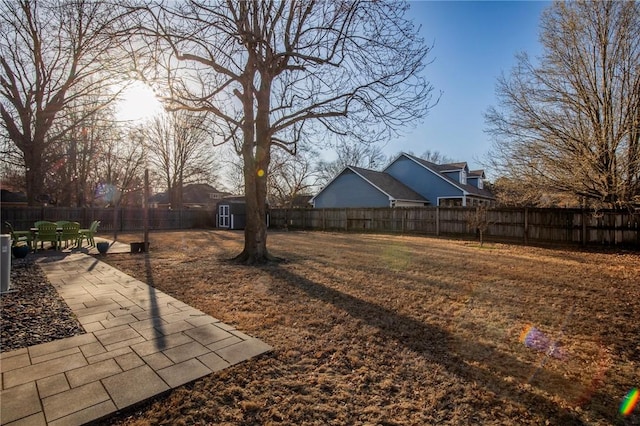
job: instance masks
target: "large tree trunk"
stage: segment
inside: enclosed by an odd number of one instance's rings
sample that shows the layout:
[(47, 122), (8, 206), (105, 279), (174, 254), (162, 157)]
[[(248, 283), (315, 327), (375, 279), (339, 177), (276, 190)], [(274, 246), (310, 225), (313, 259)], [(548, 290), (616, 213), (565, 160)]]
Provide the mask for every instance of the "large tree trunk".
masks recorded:
[(30, 147), (24, 151), (26, 170), (25, 176), (27, 199), (28, 206), (36, 206), (38, 203), (38, 197), (44, 193), (43, 153), (40, 144), (31, 142)]
[(260, 264), (274, 260), (267, 250), (267, 224), (266, 220), (267, 210), (266, 196), (267, 188), (266, 172), (269, 160), (268, 147), (261, 147), (261, 144), (256, 147), (255, 154), (250, 146), (243, 149), (246, 213), (245, 232), (245, 243), (243, 252), (234, 259), (247, 264)]
[[(245, 228), (245, 244), (243, 252), (235, 259), (248, 264), (265, 263), (276, 259), (269, 254), (267, 247), (267, 225), (266, 221), (267, 209), (267, 176), (270, 160), (271, 137), (269, 131), (270, 95), (271, 81), (263, 75), (261, 79), (260, 90), (255, 93), (257, 109), (254, 114), (252, 97), (250, 96), (244, 101), (245, 119), (245, 125), (243, 131), (243, 170), (245, 182), (246, 219)], [(250, 87), (246, 86), (245, 93), (251, 95)], [(248, 83), (252, 85), (252, 79), (247, 79)]]

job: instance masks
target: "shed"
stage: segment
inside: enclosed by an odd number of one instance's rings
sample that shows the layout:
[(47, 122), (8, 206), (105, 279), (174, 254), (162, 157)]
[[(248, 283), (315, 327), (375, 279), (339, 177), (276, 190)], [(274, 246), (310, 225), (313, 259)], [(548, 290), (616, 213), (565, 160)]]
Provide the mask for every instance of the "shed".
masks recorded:
[[(244, 197), (227, 197), (216, 203), (216, 227), (218, 228), (234, 230), (240, 230), (245, 228), (246, 220), (246, 203)], [(269, 214), (267, 214), (266, 221), (269, 226)]]
[(219, 201), (216, 205), (216, 225), (218, 228), (229, 229), (244, 229), (246, 221), (246, 203), (243, 197), (230, 197)]

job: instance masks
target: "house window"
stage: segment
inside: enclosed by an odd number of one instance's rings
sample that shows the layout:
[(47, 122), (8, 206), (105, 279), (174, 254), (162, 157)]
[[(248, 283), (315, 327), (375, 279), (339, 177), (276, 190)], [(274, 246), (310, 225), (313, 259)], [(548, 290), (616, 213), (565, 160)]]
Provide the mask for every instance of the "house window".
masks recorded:
[(477, 182), (478, 182), (477, 186), (479, 189), (483, 189), (483, 180), (480, 178), (478, 178)]
[(444, 207), (459, 207), (463, 206), (463, 200), (460, 198), (444, 198), (439, 200), (439, 206)]
[(210, 199), (219, 199), (223, 198), (220, 196), (223, 194), (219, 193), (210, 193), (209, 195)]
[(229, 228), (229, 220), (230, 216), (229, 211), (229, 205), (220, 205), (219, 207), (218, 222), (218, 226), (221, 228)]
[(460, 171), (460, 183), (462, 184), (466, 184), (467, 182), (467, 177), (466, 172), (464, 169)]

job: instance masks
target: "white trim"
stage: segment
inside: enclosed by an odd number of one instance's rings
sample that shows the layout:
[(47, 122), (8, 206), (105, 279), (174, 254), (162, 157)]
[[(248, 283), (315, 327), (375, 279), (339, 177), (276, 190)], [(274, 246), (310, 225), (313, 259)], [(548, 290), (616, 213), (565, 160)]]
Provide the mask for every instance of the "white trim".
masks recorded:
[(339, 177), (344, 173), (344, 171), (348, 169), (349, 167), (347, 166), (342, 170), (333, 178), (315, 195), (308, 202), (312, 203), (314, 208), (315, 208), (315, 201), (316, 197), (322, 193), (324, 191)]
[[(221, 228), (229, 228), (230, 210), (230, 206), (227, 204), (222, 204), (218, 206), (218, 227)], [(223, 223), (223, 222), (227, 224), (223, 224)], [(226, 212), (223, 211), (226, 210)]]

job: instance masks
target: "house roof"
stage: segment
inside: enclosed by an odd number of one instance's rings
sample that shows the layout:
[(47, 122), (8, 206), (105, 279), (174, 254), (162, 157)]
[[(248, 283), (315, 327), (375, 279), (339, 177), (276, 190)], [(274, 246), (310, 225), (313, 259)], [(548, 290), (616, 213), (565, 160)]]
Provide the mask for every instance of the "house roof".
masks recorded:
[[(455, 163), (439, 165), (414, 156), (409, 154), (403, 153), (402, 155), (412, 160), (433, 172), (443, 179), (471, 195), (479, 196), (480, 197), (494, 199), (495, 197), (491, 192), (485, 189), (481, 189), (469, 184), (463, 184), (442, 173), (445, 171), (451, 171), (456, 170), (460, 170), (466, 167), (467, 163), (466, 162), (460, 163)], [(485, 172), (479, 171), (483, 174)]]
[(25, 193), (21, 192), (12, 192), (3, 188), (0, 191), (0, 200), (5, 203), (14, 202), (27, 202), (27, 198)]
[(434, 166), (441, 172), (450, 171), (455, 171), (467, 168), (467, 163), (465, 162), (459, 162), (455, 163), (448, 163), (439, 165), (434, 163), (430, 163)]
[[(360, 177), (393, 200), (410, 201), (417, 201), (429, 204), (428, 200), (387, 173), (362, 168), (353, 166), (347, 166), (342, 172), (338, 174), (334, 180), (348, 170), (354, 173)], [(333, 180), (328, 184), (317, 194), (309, 201), (311, 202), (333, 182)]]
[(242, 203), (246, 203), (246, 200), (244, 195), (229, 195), (231, 196), (226, 196), (221, 199), (217, 201), (217, 204), (221, 204)]

